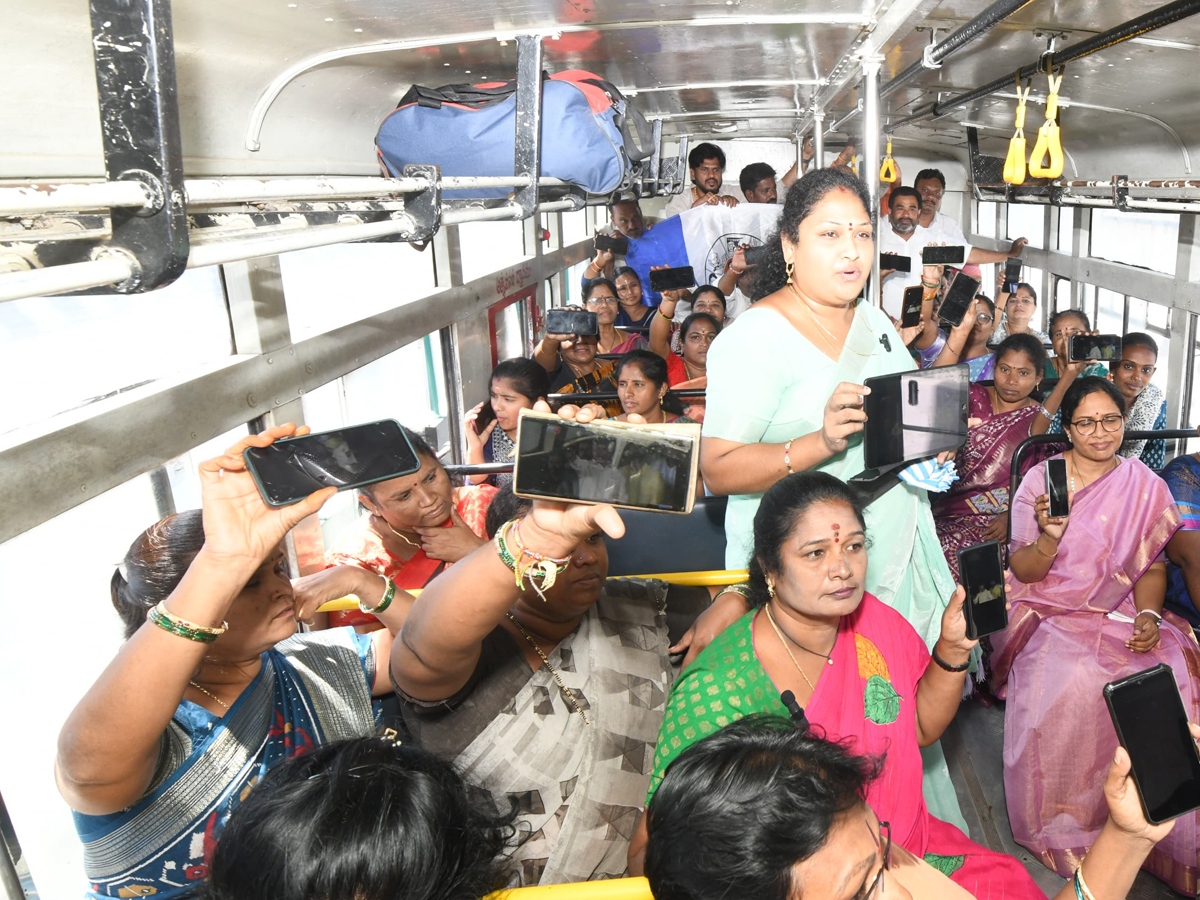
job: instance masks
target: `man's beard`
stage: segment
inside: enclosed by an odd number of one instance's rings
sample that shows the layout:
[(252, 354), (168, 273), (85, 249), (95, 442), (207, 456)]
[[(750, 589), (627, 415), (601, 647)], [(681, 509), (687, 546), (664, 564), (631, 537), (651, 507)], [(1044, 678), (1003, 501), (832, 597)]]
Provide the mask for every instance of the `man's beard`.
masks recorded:
[(905, 235), (912, 234), (915, 230), (917, 224), (916, 221), (892, 222), (892, 228), (895, 233), (901, 235)]
[(697, 180), (693, 179), (693, 186), (704, 194), (716, 194), (720, 191), (720, 186), (711, 190), (707, 188)]

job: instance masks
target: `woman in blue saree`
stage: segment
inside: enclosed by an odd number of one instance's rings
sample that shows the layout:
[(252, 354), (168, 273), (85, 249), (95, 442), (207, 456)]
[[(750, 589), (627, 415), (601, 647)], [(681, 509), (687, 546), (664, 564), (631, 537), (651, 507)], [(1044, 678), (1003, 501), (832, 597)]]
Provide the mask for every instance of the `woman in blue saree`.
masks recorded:
[[(378, 714), (371, 695), (390, 692), (385, 661), (412, 599), (385, 579), (358, 567), (338, 566), (290, 583), (281, 541), (294, 524), (317, 511), (335, 491), (327, 488), (294, 505), (275, 510), (265, 505), (243, 463), (242, 450), (305, 431), (288, 424), (245, 438), (222, 456), (200, 464), (203, 510), (180, 513), (153, 525), (135, 541), (112, 582), (113, 603), (126, 625), (126, 643), (70, 715), (59, 737), (56, 776), (61, 793), (74, 811), (92, 897), (181, 897), (193, 893), (205, 879), (212, 850), (229, 815), (273, 765), (328, 741), (374, 734)], [(363, 636), (347, 628), (297, 635), (297, 621), (311, 616), (322, 602), (353, 592), (388, 628)]]

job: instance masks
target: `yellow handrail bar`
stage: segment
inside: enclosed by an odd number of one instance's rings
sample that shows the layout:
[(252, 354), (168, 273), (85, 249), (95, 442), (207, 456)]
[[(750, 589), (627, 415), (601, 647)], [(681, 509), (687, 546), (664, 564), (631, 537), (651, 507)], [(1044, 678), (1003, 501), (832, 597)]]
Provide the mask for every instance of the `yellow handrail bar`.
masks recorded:
[(483, 900), (654, 900), (647, 878), (637, 877), (519, 888), (498, 891), (486, 896)]

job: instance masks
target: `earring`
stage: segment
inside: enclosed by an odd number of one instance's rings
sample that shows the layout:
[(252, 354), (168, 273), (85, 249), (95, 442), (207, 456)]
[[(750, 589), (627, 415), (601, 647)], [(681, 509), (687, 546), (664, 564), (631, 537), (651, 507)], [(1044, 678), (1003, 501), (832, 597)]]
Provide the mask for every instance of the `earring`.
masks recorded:
[(789, 261), (786, 265), (786, 274), (788, 282), (792, 281), (792, 278), (794, 270), (794, 261)]
[(766, 584), (769, 596), (771, 599), (775, 599), (775, 587), (773, 582), (768, 580)]

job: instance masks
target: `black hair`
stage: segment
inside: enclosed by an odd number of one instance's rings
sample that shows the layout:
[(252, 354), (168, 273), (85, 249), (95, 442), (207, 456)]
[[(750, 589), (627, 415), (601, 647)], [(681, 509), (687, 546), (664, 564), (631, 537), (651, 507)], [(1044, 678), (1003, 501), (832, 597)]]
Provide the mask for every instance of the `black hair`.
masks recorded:
[[(441, 467), (441, 461), (422, 435), (413, 430), (401, 425), (401, 430), (408, 439), (413, 449), (418, 456), (428, 459)], [(364, 493), (373, 499), (375, 498), (374, 491), (379, 484), (388, 483), (385, 481), (363, 486), (358, 489), (360, 494)]]
[(942, 172), (935, 168), (928, 168), (919, 171), (914, 179), (913, 188), (922, 180), (936, 179), (940, 182), (944, 191), (946, 185), (946, 181)]
[(1126, 334), (1122, 338), (1122, 351), (1131, 347), (1141, 347), (1150, 350), (1154, 355), (1157, 361), (1159, 351), (1157, 343), (1149, 334), (1142, 332), (1134, 332)]
[(140, 534), (130, 546), (121, 565), (114, 573), (110, 582), (111, 602), (124, 623), (126, 640), (130, 638), (146, 620), (148, 611), (171, 594), (180, 582), (205, 542), (201, 510), (194, 509), (167, 516)]
[(997, 365), (1005, 353), (1016, 352), (1024, 353), (1030, 361), (1038, 378), (1042, 375), (1047, 359), (1047, 355), (1041, 340), (1030, 334), (1022, 333), (1016, 333), (1007, 336), (997, 347), (994, 353), (994, 360)]
[(681, 341), (686, 340), (688, 332), (692, 325), (697, 321), (707, 321), (714, 326), (716, 333), (719, 335), (723, 327), (722, 323), (708, 313), (698, 312), (700, 313), (693, 313), (686, 317), (681, 325), (680, 330)]
[(719, 297), (722, 304), (722, 309), (727, 311), (727, 298), (723, 291), (715, 285), (705, 284), (696, 288), (692, 295), (692, 303), (694, 308), (697, 298), (705, 293), (711, 293)]
[(485, 517), (485, 530), (490, 540), (494, 538), (496, 533), (504, 523), (512, 519), (525, 514), (531, 509), (532, 501), (526, 498), (516, 496), (513, 492), (512, 485), (508, 484), (500, 489), (489, 504)]
[(787, 193), (780, 219), (779, 228), (765, 243), (766, 252), (756, 269), (751, 300), (756, 301), (783, 288), (787, 282), (786, 266), (783, 256), (781, 235), (786, 234), (793, 243), (798, 242), (800, 224), (827, 195), (836, 190), (846, 190), (856, 195), (869, 215), (871, 204), (865, 183), (850, 171), (837, 168), (825, 168), (811, 171), (795, 182)]
[(707, 142), (703, 142), (694, 146), (688, 155), (688, 165), (690, 170), (700, 167), (704, 161), (715, 158), (718, 162), (721, 169), (724, 170), (726, 166), (726, 157), (722, 149), (714, 144)]
[(638, 198), (628, 193), (621, 193), (613, 197), (607, 205), (610, 211), (618, 205), (625, 204), (632, 204), (640, 208), (640, 203)]
[(1060, 406), (1062, 424), (1065, 431), (1074, 418), (1076, 410), (1083, 399), (1094, 393), (1105, 393), (1114, 403), (1123, 417), (1126, 413), (1126, 400), (1116, 385), (1104, 378), (1093, 376), (1077, 378), (1066, 391)]
[(545, 369), (532, 359), (519, 357), (502, 361), (493, 369), (489, 381), (489, 389), (500, 379), (508, 381), (516, 392), (534, 402), (547, 396), (549, 392), (549, 376)]
[(822, 849), (838, 817), (863, 806), (868, 786), (881, 772), (881, 759), (856, 755), (847, 747), (795, 727), (791, 721), (778, 716), (752, 715), (741, 719), (688, 748), (672, 763), (648, 808), (645, 871), (655, 900), (727, 900), (734, 897), (780, 900), (793, 896), (793, 867)]
[(995, 305), (992, 299), (981, 293), (976, 293), (975, 300), (985, 303), (988, 307), (993, 316), (995, 312)]
[(841, 502), (849, 505), (865, 533), (864, 508), (859, 497), (846, 483), (831, 475), (818, 471), (804, 471), (789, 475), (778, 481), (764, 493), (754, 518), (754, 547), (749, 566), (750, 603), (756, 607), (764, 605), (769, 598), (766, 576), (779, 573), (782, 568), (782, 548), (803, 516), (814, 504), (824, 502)]
[(1065, 309), (1055, 312), (1050, 318), (1048, 326), (1048, 330), (1051, 336), (1053, 336), (1056, 324), (1063, 318), (1072, 316), (1078, 318), (1083, 324), (1085, 331), (1091, 331), (1091, 326), (1090, 319), (1084, 311), (1080, 309)]
[(890, 195), (889, 203), (893, 205), (896, 199), (907, 196), (916, 200), (919, 206), (922, 200), (920, 193), (913, 187), (901, 186), (893, 189)]
[(611, 291), (614, 298), (620, 297), (619, 296), (615, 283), (610, 279), (603, 277), (599, 277), (586, 281), (583, 286), (583, 300), (585, 305), (597, 286), (606, 285)]
[[(624, 368), (629, 365), (637, 366), (644, 376), (655, 385), (656, 389), (669, 385), (667, 365), (665, 359), (652, 351), (644, 349), (633, 349), (622, 355), (617, 363), (613, 378), (614, 382), (618, 381)], [(677, 397), (668, 392), (663, 399), (662, 405), (664, 410), (674, 415), (682, 414), (682, 405)]]
[(1017, 290), (1024, 289), (1030, 294), (1035, 304), (1038, 302), (1038, 296), (1036, 291), (1031, 284), (1024, 282), (1019, 282), (1017, 285)]
[(614, 269), (612, 281), (615, 288), (615, 282), (617, 278), (626, 275), (632, 275), (640, 281), (638, 274), (634, 269), (628, 266), (621, 266)]
[(741, 171), (739, 177), (740, 188), (745, 193), (755, 189), (760, 182), (767, 179), (775, 180), (776, 172), (772, 167), (764, 162), (756, 162), (745, 166)]
[(417, 747), (396, 743), (388, 738), (360, 738), (321, 745), (274, 768), (231, 815), (213, 854), (203, 895), (208, 900), (441, 900), (477, 900), (497, 886), (497, 858), (512, 835), (511, 816), (499, 818), (485, 810), (450, 764)]

